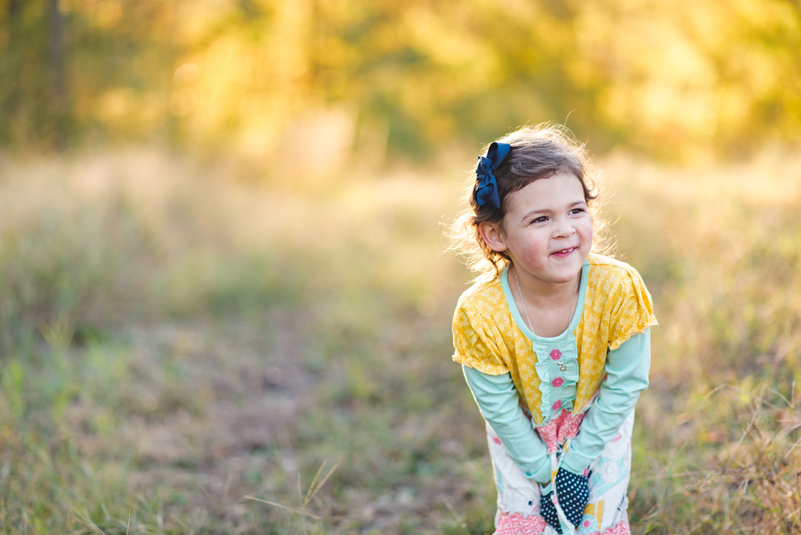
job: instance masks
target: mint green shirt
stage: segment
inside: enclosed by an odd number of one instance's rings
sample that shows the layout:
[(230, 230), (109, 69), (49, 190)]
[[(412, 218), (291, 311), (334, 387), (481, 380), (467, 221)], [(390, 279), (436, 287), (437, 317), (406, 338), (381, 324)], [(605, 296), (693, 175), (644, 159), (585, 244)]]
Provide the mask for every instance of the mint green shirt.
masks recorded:
[[(599, 394), (588, 410), (581, 425), (579, 435), (572, 443), (561, 465), (570, 472), (581, 474), (597, 459), (606, 444), (614, 438), (623, 422), (633, 409), (640, 393), (647, 388), (650, 363), (650, 333), (648, 329), (642, 334), (634, 335), (617, 349), (608, 352), (605, 367), (606, 377), (601, 384)], [(527, 477), (543, 484), (550, 482), (551, 468), (546, 447), (519, 406), (519, 396), (509, 373), (494, 376), (482, 373), (470, 367), (462, 366), (464, 375), (483, 416), (501, 440), (509, 455), (521, 468)]]

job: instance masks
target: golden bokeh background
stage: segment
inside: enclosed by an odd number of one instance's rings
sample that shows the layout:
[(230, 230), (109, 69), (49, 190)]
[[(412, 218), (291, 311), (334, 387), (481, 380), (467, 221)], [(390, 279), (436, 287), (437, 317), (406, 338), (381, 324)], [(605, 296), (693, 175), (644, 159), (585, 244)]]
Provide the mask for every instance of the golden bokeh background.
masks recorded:
[(495, 493), (481, 417), (451, 356), (451, 311), (472, 277), (448, 248), (444, 231), (463, 206), (463, 194), (482, 146), (523, 124), (566, 123), (588, 149), (601, 173), (601, 213), (608, 222), (617, 255), (639, 269), (653, 296), (660, 325), (653, 329), (651, 384), (637, 405), (629, 513), (635, 534), (801, 533), (801, 217), (801, 5), (795, 0), (528, 0), (398, 1), (350, 0), (0, 0), (0, 532), (17, 534), (492, 534)]
[[(254, 0), (231, 1), (5, 0), (1, 13), (0, 141), (11, 147), (56, 147), (135, 142), (158, 143), (256, 155), (267, 159), (284, 154), (285, 145), (331, 145), (329, 152), (368, 151), (431, 156), (452, 143), (483, 143), (523, 123), (549, 121), (565, 123), (601, 152), (620, 146), (675, 160), (701, 155), (740, 156), (767, 142), (797, 140), (801, 129), (801, 18), (799, 5), (791, 0), (677, 1), (669, 3), (648, 0), (574, 1), (446, 2), (411, 0), (390, 4), (368, 0), (298, 1)], [(336, 158), (321, 148), (317, 158)]]

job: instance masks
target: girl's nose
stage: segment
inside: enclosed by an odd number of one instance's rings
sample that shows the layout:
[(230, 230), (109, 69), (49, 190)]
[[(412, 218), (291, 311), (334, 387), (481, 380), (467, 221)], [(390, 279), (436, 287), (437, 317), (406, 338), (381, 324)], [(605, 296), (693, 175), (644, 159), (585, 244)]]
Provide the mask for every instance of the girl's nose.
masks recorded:
[(576, 232), (574, 227), (568, 220), (562, 220), (557, 222), (554, 232), (554, 238), (562, 238), (571, 236), (572, 234)]

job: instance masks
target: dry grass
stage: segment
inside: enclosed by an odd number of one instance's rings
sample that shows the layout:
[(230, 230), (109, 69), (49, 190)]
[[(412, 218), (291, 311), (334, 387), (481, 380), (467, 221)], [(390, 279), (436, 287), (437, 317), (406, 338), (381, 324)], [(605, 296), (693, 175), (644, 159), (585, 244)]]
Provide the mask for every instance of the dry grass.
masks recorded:
[[(491, 533), (494, 495), (480, 418), (450, 356), (450, 314), (469, 276), (454, 259), (443, 253), (440, 220), (454, 215), (465, 162), (377, 176), (332, 177), (313, 187), (275, 179), (247, 180), (254, 174), (236, 164), (170, 156), (157, 151), (133, 150), (100, 155), (3, 162), (0, 174), (0, 530), (7, 533)], [(801, 342), (801, 158), (767, 151), (757, 161), (726, 167), (667, 169), (619, 156), (600, 163), (607, 176), (607, 206), (622, 256), (641, 271), (654, 297), (661, 326), (653, 331), (652, 385), (638, 405), (630, 513), (635, 533), (798, 533), (800, 529)]]

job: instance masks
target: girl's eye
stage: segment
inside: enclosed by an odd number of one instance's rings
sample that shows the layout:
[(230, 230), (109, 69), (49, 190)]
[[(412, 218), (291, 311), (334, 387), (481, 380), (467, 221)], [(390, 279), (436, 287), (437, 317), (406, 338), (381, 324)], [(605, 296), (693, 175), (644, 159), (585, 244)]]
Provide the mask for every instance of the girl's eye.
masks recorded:
[(547, 217), (543, 216), (541, 216), (534, 219), (530, 222), (530, 224), (539, 223), (547, 221)]
[(586, 211), (582, 208), (575, 208), (570, 211), (571, 214), (579, 214), (584, 212)]

